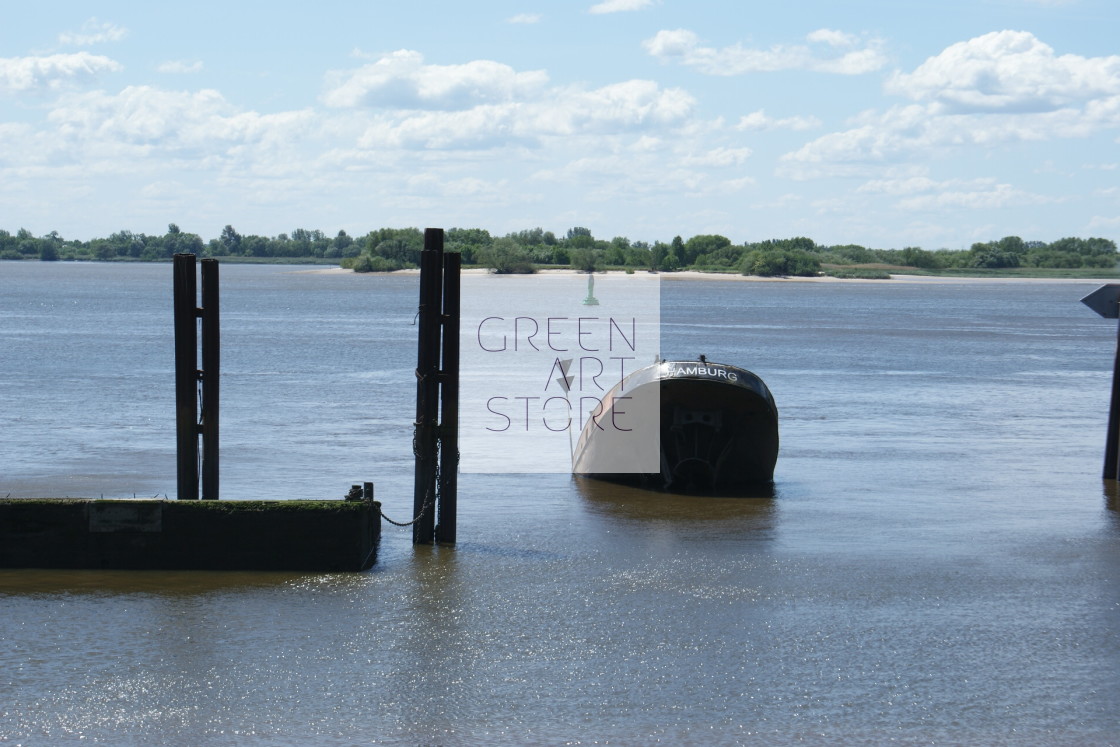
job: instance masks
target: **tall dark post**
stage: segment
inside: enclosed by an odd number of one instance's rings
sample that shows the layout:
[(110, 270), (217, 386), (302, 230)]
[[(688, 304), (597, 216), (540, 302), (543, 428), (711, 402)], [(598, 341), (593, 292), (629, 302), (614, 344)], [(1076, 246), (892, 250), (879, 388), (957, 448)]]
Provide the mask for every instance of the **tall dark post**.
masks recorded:
[(441, 279), (443, 247), (443, 233), (441, 229), (426, 229), (421, 260), (418, 325), (417, 402), (415, 425), (414, 448), (416, 457), (414, 491), (414, 515), (419, 517), (413, 525), (413, 544), (432, 544), (434, 537), (434, 527), (438, 433), (440, 333), (442, 284)]
[(1104, 464), (1103, 471), (1103, 479), (1116, 480), (1120, 466), (1120, 326), (1118, 328), (1117, 348), (1114, 361), (1112, 384)]
[(220, 341), (218, 260), (204, 258), (201, 262), (202, 332), (202, 396), (200, 429), (202, 436), (202, 466), (201, 470), (202, 500), (217, 500), (219, 496), (219, 417)]
[[(1120, 328), (1118, 328), (1117, 348), (1115, 353), (1111, 396), (1103, 473), (1103, 479), (1116, 480), (1120, 464)], [(1120, 284), (1109, 284), (1102, 286), (1083, 298), (1080, 301), (1106, 319), (1120, 319)]]
[(435, 530), (437, 543), (454, 544), (456, 539), (458, 447), (460, 296), (461, 254), (450, 253), (443, 256), (442, 368), (440, 380), (441, 406), (438, 523)]
[(198, 360), (197, 322), (197, 287), (194, 254), (176, 254), (173, 259), (174, 267), (174, 299), (176, 410), (178, 500), (198, 500), (198, 453), (197, 402)]

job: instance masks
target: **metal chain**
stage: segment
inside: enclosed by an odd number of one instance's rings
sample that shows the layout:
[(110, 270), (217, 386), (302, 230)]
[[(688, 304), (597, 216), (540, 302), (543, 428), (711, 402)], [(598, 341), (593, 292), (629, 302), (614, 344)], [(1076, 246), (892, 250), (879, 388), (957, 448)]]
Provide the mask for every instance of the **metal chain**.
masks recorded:
[(381, 517), (391, 524), (399, 527), (406, 528), (415, 524), (421, 520), (432, 505), (429, 491), (429, 498), (424, 504), (420, 513), (411, 522), (399, 522), (394, 520), (389, 517), (382, 511), (380, 511)]
[(442, 438), (437, 435), (436, 441), (435, 466), (434, 480), (435, 486), (435, 497), (438, 502), (441, 494), (440, 488), (441, 482), (441, 464), (442, 442)]
[[(409, 522), (399, 522), (394, 520), (385, 514), (383, 510), (378, 509), (381, 517), (391, 524), (400, 527), (408, 527), (413, 525), (420, 521), (433, 504), (429, 493), (428, 499), (423, 506), (420, 514), (416, 518)], [(362, 495), (361, 489), (357, 486), (353, 486), (344, 500), (351, 501), (360, 499)]]
[[(412, 521), (406, 522), (399, 522), (394, 520), (385, 514), (382, 509), (380, 512), (381, 517), (394, 526), (405, 528), (415, 525), (423, 518), (434, 503), (431, 489), (427, 493), (425, 502), (422, 507), (420, 512)], [(420, 423), (414, 421), (414, 430), (412, 442), (414, 456), (419, 456), (418, 436)], [(438, 453), (439, 445), (437, 440), (436, 482), (437, 492), (439, 483), (439, 466)], [(418, 378), (422, 378), (418, 371), (417, 373)]]

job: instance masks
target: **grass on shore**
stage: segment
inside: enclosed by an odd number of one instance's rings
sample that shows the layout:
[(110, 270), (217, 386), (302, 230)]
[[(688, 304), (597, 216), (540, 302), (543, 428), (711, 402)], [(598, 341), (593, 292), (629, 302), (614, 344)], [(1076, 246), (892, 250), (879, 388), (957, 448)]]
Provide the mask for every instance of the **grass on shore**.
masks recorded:
[(829, 276), (847, 278), (887, 279), (892, 275), (908, 275), (938, 277), (999, 278), (1047, 279), (1111, 279), (1120, 278), (1120, 269), (1082, 268), (1069, 269), (1057, 268), (1040, 268), (1028, 267), (989, 269), (981, 268), (948, 268), (933, 270), (904, 266), (880, 264), (867, 264), (865, 265), (822, 265), (822, 270)]

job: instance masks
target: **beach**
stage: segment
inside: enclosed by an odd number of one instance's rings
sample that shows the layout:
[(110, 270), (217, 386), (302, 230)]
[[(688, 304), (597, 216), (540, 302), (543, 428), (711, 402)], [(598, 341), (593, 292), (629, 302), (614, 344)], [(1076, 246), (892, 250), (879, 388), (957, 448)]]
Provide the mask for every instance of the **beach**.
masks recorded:
[[(717, 281), (783, 283), (834, 283), (879, 285), (893, 283), (919, 284), (1032, 283), (1104, 284), (1118, 282), (1115, 278), (1068, 278), (956, 276), (891, 274), (889, 278), (878, 279), (856, 278), (840, 278), (824, 275), (810, 277), (790, 276), (775, 276), (769, 277), (728, 273), (715, 273), (687, 270), (683, 271), (656, 273), (665, 281)], [(419, 269), (405, 269), (387, 273), (356, 273), (352, 270), (340, 267), (297, 270), (301, 273), (325, 275), (341, 275), (362, 274), (375, 277), (419, 275)], [(542, 275), (582, 275), (587, 273), (564, 269), (544, 269), (536, 273)], [(461, 271), (463, 275), (484, 275), (492, 273), (488, 268), (468, 268)], [(624, 271), (612, 270), (595, 274), (618, 275), (631, 274)]]

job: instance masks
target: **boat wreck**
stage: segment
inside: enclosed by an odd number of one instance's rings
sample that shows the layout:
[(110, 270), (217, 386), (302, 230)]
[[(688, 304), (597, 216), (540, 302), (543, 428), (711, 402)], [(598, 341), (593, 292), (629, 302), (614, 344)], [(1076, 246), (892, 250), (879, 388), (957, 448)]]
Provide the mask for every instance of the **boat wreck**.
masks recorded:
[(605, 413), (620, 399), (631, 400), (631, 409), (651, 411), (656, 422), (648, 417), (633, 430), (657, 428), (659, 435), (659, 468), (643, 472), (616, 471), (617, 458), (632, 442), (602, 427), (595, 417), (588, 418), (573, 453), (573, 474), (678, 492), (737, 493), (771, 483), (778, 452), (778, 415), (773, 396), (762, 379), (750, 371), (727, 364), (711, 363), (703, 357), (698, 361), (666, 360), (636, 371), (613, 388), (602, 400)]

